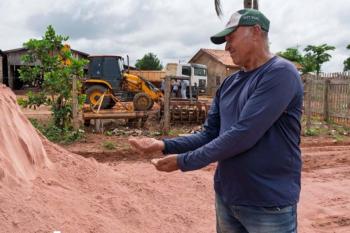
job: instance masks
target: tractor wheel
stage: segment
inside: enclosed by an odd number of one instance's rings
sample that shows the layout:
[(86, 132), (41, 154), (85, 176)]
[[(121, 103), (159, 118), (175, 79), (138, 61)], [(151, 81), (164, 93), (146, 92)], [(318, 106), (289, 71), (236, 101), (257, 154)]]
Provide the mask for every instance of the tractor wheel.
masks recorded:
[[(108, 89), (108, 88), (102, 85), (93, 85), (89, 87), (88, 87), (86, 91), (87, 98), (86, 99), (86, 103), (90, 104), (91, 105), (96, 105), (104, 93), (107, 93)], [(101, 105), (101, 109), (107, 109), (112, 108), (115, 104), (115, 102), (108, 96), (104, 96), (103, 102)]]
[(144, 111), (148, 110), (152, 108), (154, 103), (152, 99), (145, 93), (138, 93), (134, 96), (133, 101), (134, 109), (137, 111)]

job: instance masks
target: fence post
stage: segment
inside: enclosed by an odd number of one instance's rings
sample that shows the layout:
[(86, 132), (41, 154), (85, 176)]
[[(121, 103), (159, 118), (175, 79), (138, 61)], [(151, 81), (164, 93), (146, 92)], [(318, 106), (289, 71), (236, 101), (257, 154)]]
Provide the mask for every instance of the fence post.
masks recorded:
[(72, 78), (72, 110), (73, 122), (73, 126), (74, 130), (78, 130), (79, 128), (78, 110), (78, 104), (77, 87), (77, 77), (74, 75)]
[(311, 107), (311, 102), (312, 92), (311, 94), (312, 88), (312, 79), (308, 76), (306, 76), (305, 85), (306, 83), (306, 107), (306, 130), (309, 131), (310, 131), (311, 125), (311, 116), (312, 112)]
[(170, 127), (170, 104), (171, 86), (171, 80), (170, 76), (166, 76), (165, 79), (164, 98), (164, 102), (163, 127), (163, 134), (166, 135), (168, 134)]
[(330, 80), (331, 79), (327, 78), (325, 80), (324, 98), (324, 111), (323, 109), (324, 116), (324, 120), (328, 122), (329, 120), (329, 92)]

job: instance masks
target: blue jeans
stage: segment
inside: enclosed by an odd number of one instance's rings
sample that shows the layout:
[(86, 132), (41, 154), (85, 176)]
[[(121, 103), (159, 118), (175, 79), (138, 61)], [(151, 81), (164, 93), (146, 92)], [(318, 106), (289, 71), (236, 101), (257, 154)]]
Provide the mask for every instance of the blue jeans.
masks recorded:
[(297, 209), (296, 205), (287, 206), (282, 208), (278, 207), (261, 207), (247, 206), (225, 205), (220, 197), (217, 193), (216, 196), (215, 205), (216, 209), (217, 233), (297, 233)]

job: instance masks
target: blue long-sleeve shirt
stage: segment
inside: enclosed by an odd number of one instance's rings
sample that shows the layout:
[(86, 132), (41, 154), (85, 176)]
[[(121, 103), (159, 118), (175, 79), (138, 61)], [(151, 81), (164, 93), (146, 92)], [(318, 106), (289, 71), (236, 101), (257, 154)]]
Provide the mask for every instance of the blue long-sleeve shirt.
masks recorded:
[(266, 63), (254, 70), (248, 72), (240, 71), (225, 79), (215, 95), (202, 132), (186, 137), (181, 137), (173, 139), (165, 139), (165, 154), (178, 154), (177, 160), (181, 171), (188, 171), (202, 168), (213, 162), (218, 162), (214, 178), (214, 188), (227, 204), (259, 206), (282, 206), (294, 204), (298, 201), (300, 190), (301, 154), (299, 146), (300, 142), (300, 122), (302, 110), (303, 89), (300, 75), (293, 64), (279, 57), (275, 56)]

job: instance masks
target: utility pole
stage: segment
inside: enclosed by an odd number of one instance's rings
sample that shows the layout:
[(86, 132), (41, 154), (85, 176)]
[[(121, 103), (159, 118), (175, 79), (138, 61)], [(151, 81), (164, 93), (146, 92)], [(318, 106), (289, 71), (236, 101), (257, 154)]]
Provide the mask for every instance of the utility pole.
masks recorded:
[(244, 8), (250, 8), (258, 10), (259, 9), (258, 0), (244, 0)]
[[(259, 7), (258, 0), (244, 0), (243, 2), (244, 8), (250, 8), (254, 9), (259, 10)], [(221, 1), (219, 0), (214, 0), (215, 8), (216, 13), (218, 17), (221, 17), (223, 14), (221, 8)]]

